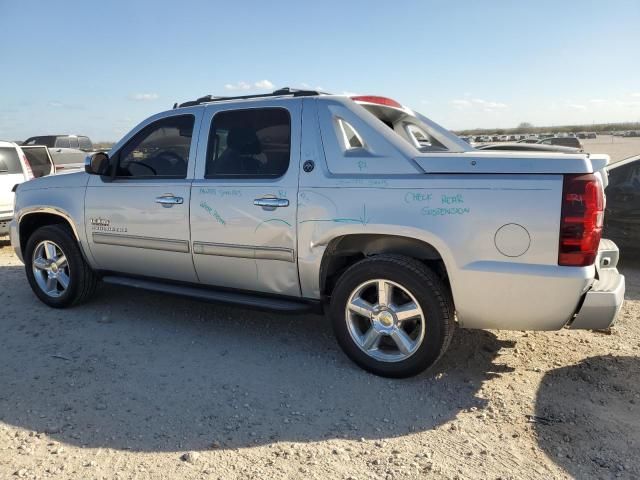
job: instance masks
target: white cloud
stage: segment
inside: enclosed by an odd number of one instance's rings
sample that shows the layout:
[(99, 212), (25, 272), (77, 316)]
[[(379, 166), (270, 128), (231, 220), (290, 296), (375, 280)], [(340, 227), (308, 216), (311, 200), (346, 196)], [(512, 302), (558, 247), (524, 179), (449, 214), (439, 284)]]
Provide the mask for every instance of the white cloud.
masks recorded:
[(60, 102), (56, 101), (52, 101), (48, 103), (48, 106), (56, 108), (60, 108), (64, 106), (64, 104)]
[(569, 108), (576, 110), (582, 111), (586, 111), (587, 109), (588, 108), (584, 105), (580, 104), (567, 104), (566, 106)]
[(640, 100), (636, 101), (620, 101), (620, 100), (615, 102), (617, 106), (624, 107), (636, 107), (640, 106)]
[(451, 101), (451, 103), (454, 107), (459, 109), (471, 107), (472, 103), (468, 100), (460, 99), (455, 99)]
[(488, 113), (491, 113), (503, 110), (508, 108), (508, 105), (502, 102), (490, 101), (478, 98), (471, 99), (455, 99), (450, 102), (456, 109), (461, 110), (465, 109), (469, 110), (480, 111)]
[(140, 101), (150, 101), (157, 100), (160, 96), (156, 93), (137, 93), (135, 94), (131, 94), (129, 98), (133, 100)]
[(274, 85), (271, 81), (264, 79), (265, 80), (261, 80), (254, 83), (254, 86), (259, 89), (263, 89), (267, 90), (274, 89)]
[(228, 83), (224, 85), (224, 88), (228, 90), (247, 90), (251, 89), (251, 85), (249, 83), (242, 81), (241, 81), (234, 84)]
[(602, 105), (608, 102), (604, 99), (592, 99), (588, 101), (590, 102), (590, 103), (598, 105)]
[(508, 108), (508, 105), (500, 102), (488, 101), (481, 99), (476, 98), (471, 101), (474, 103), (482, 107), (485, 111), (492, 111), (498, 109), (503, 109)]
[(640, 98), (640, 92), (635, 92), (630, 95), (633, 97)]
[(254, 82), (253, 84), (245, 81), (240, 81), (236, 83), (228, 83), (224, 85), (224, 88), (231, 91), (238, 91), (242, 90), (245, 91), (254, 89), (266, 90), (270, 90), (274, 89), (274, 85), (270, 80), (265, 79), (258, 81)]

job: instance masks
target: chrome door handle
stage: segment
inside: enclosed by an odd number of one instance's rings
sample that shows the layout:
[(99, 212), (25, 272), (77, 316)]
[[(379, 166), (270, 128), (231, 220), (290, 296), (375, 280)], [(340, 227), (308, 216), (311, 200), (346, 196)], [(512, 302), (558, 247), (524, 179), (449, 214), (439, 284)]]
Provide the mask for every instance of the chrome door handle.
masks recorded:
[(280, 198), (266, 197), (264, 198), (258, 198), (254, 199), (254, 205), (259, 206), (266, 210), (273, 210), (276, 208), (289, 206), (289, 199)]
[(163, 207), (168, 208), (172, 207), (173, 205), (182, 204), (183, 204), (183, 199), (184, 198), (171, 195), (166, 195), (162, 196), (156, 197), (155, 202), (161, 204)]

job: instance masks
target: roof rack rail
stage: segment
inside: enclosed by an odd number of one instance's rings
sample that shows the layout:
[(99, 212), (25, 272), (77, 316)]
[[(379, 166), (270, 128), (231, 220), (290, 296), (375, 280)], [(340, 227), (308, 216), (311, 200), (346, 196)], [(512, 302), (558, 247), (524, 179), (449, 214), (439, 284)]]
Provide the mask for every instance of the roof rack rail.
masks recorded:
[(204, 103), (209, 103), (218, 101), (237, 100), (274, 97), (289, 95), (296, 97), (307, 96), (315, 96), (324, 94), (326, 93), (313, 90), (309, 90), (293, 89), (288, 87), (284, 87), (267, 94), (259, 94), (240, 96), (223, 97), (208, 95), (204, 96), (192, 101), (188, 101), (180, 104), (176, 103), (174, 104), (173, 109), (178, 108), (194, 106)]

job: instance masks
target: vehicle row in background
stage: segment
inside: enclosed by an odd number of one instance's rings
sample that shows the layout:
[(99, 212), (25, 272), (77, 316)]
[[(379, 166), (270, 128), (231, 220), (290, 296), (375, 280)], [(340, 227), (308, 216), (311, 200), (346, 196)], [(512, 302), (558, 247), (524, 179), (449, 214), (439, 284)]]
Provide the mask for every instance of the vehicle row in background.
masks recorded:
[(31, 179), (51, 175), (76, 172), (84, 170), (84, 157), (93, 151), (93, 147), (88, 137), (66, 135), (48, 136), (31, 137), (20, 145), (14, 142), (0, 141), (0, 237), (8, 233), (9, 224), (13, 216), (14, 190), (16, 186)]
[[(41, 153), (34, 150), (27, 149), (23, 150), (16, 144), (12, 142), (6, 142), (0, 141), (0, 236), (7, 235), (9, 228), (9, 224), (13, 217), (14, 201), (14, 190), (17, 185), (31, 179), (35, 176), (33, 171), (27, 158), (27, 152), (35, 158), (42, 159)], [(42, 174), (50, 174), (54, 169), (52, 162), (48, 167), (48, 173), (46, 163), (40, 166), (35, 170)]]

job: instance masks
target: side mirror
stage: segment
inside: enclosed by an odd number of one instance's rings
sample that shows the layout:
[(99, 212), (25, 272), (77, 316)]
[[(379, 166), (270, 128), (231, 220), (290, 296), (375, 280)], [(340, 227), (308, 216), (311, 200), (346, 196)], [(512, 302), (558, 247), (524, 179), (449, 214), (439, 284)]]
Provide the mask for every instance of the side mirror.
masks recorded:
[(85, 172), (92, 175), (106, 175), (108, 171), (109, 167), (109, 155), (101, 151), (85, 157)]

